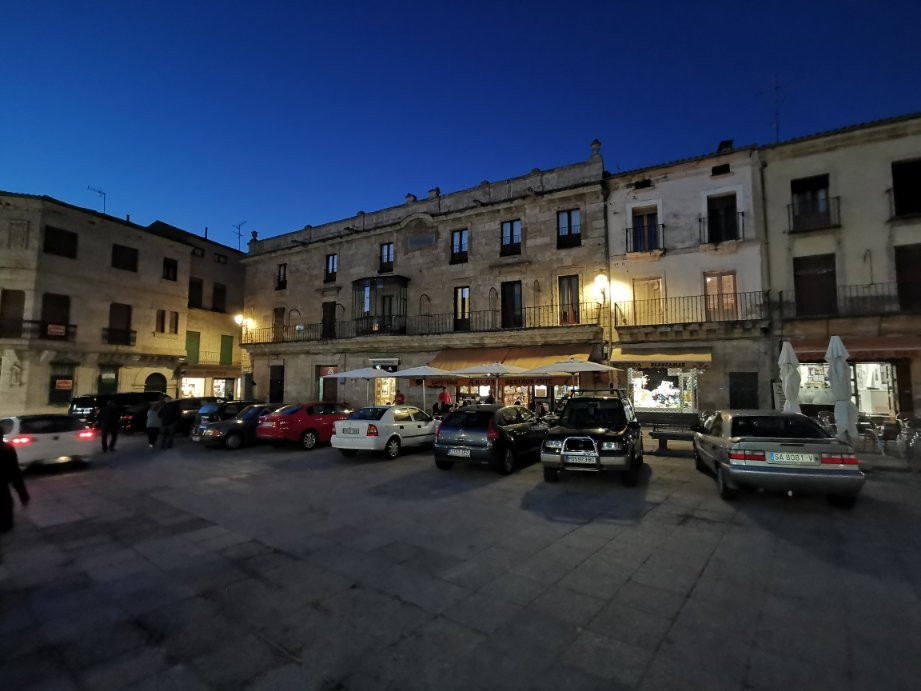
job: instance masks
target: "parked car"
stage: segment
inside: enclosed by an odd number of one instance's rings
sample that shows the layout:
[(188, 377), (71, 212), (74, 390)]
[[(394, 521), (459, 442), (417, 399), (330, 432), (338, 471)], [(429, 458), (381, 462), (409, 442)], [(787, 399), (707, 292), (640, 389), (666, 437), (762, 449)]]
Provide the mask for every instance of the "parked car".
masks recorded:
[(449, 414), (442, 422), (437, 431), (434, 446), (435, 465), (442, 470), (450, 470), (457, 460), (489, 464), (498, 473), (506, 475), (513, 471), (519, 459), (527, 455), (537, 455), (548, 428), (533, 412), (522, 406), (477, 405), (463, 407)]
[(614, 389), (609, 391), (593, 393), (577, 393), (567, 401), (556, 424), (549, 429), (541, 447), (541, 458), (545, 482), (557, 482), (562, 471), (619, 471), (624, 485), (636, 486), (643, 463), (643, 446), (641, 424), (637, 421), (632, 404), (622, 389)]
[(235, 417), (208, 422), (196, 426), (192, 431), (190, 437), (192, 441), (214, 447), (223, 446), (229, 449), (237, 449), (242, 446), (256, 441), (256, 430), (261, 418), (275, 410), (277, 406), (260, 403), (247, 406), (238, 412)]
[(415, 447), (432, 443), (434, 439), (437, 422), (431, 415), (416, 407), (403, 405), (396, 406), (368, 406), (355, 411), (345, 420), (335, 422), (331, 445), (339, 450), (345, 456), (354, 456), (359, 451), (371, 451), (384, 452), (389, 459), (396, 458), (403, 447)]
[(897, 439), (897, 446), (901, 455), (906, 458), (916, 458), (921, 457), (921, 418), (917, 417), (907, 417), (899, 419), (900, 429)]
[(707, 427), (696, 432), (693, 442), (696, 468), (702, 471), (712, 471), (715, 475), (720, 496), (727, 500), (735, 499), (741, 486), (772, 490), (820, 492), (828, 495), (833, 504), (847, 508), (854, 506), (865, 479), (854, 450), (850, 445), (834, 438), (815, 421), (801, 414), (766, 411), (730, 411), (717, 411)]
[(346, 419), (350, 411), (347, 406), (339, 403), (319, 402), (308, 402), (283, 407), (268, 415), (259, 422), (256, 431), (257, 439), (273, 442), (299, 442), (304, 449), (312, 449), (319, 443), (328, 442), (332, 436), (335, 421)]
[[(197, 409), (194, 416), (193, 428), (197, 428), (204, 424), (224, 420), (232, 419), (245, 408), (251, 405), (267, 405), (263, 400), (237, 400), (221, 401), (216, 399), (215, 401), (207, 402)], [(269, 406), (271, 412), (282, 407), (282, 403)]]
[(68, 414), (39, 414), (7, 417), (0, 420), (0, 428), (4, 441), (16, 449), (19, 466), (25, 467), (35, 464), (46, 464), (72, 461), (89, 462), (95, 454), (97, 447), (94, 442), (96, 435), (94, 430), (86, 426), (84, 422)]
[(190, 397), (177, 399), (180, 413), (176, 428), (177, 433), (189, 433), (193, 427), (197, 425), (197, 415), (200, 409), (204, 406), (219, 403), (222, 399), (212, 396), (203, 396), (201, 397)]

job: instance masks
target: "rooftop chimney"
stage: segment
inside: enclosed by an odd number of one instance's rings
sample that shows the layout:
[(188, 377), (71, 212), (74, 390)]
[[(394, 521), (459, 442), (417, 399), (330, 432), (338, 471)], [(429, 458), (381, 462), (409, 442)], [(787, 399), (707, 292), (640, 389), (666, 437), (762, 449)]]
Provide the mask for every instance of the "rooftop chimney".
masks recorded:
[(208, 239), (208, 227), (205, 227), (204, 230), (204, 238), (207, 239)]

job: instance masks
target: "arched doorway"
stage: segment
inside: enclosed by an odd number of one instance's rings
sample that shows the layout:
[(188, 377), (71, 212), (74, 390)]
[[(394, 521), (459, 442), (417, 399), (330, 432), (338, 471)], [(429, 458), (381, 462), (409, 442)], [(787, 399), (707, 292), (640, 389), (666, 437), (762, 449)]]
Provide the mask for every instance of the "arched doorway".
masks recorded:
[(157, 373), (152, 373), (145, 379), (144, 391), (166, 393), (167, 381), (164, 375)]

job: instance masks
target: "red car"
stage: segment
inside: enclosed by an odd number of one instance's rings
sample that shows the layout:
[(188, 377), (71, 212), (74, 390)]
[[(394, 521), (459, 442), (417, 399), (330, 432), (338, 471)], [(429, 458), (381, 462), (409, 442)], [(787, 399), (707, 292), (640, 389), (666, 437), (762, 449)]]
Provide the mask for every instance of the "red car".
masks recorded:
[(304, 449), (312, 449), (319, 443), (329, 441), (334, 432), (334, 421), (347, 419), (350, 409), (341, 403), (309, 402), (291, 405), (281, 408), (261, 419), (256, 429), (257, 439), (273, 442), (291, 441), (300, 443)]

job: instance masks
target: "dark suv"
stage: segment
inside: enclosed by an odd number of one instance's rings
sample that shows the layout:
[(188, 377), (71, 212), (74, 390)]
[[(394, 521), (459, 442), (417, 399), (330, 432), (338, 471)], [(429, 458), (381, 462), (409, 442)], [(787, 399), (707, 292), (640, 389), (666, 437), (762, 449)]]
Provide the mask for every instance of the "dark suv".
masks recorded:
[(628, 486), (636, 486), (643, 461), (642, 433), (631, 403), (621, 388), (602, 392), (578, 393), (568, 400), (556, 424), (549, 429), (541, 447), (541, 459), (545, 482), (557, 482), (560, 471), (621, 471), (623, 483)]

